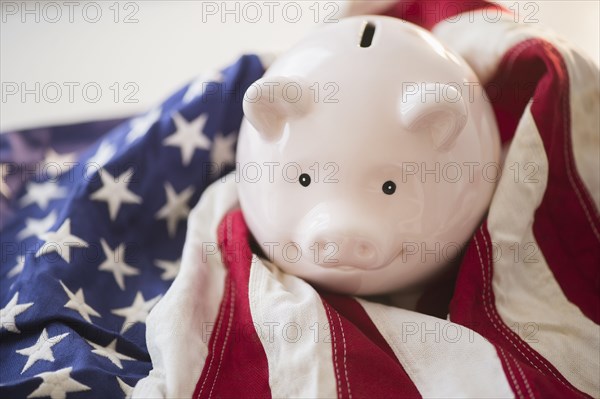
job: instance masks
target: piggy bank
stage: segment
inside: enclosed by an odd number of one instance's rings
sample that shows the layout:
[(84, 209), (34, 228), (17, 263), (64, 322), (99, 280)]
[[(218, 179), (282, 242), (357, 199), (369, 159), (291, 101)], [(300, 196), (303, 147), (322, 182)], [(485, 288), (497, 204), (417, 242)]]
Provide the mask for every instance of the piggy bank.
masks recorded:
[(237, 149), (239, 202), (249, 229), (264, 255), (283, 271), (301, 278), (319, 287), (336, 292), (357, 295), (381, 294), (409, 288), (424, 282), (456, 257), (479, 224), (489, 204), (499, 172), (499, 138), (494, 115), (475, 74), (463, 59), (450, 51), (428, 32), (412, 24), (393, 18), (377, 16), (359, 16), (322, 27), (276, 60), (261, 79), (246, 91), (243, 103), (245, 117), (240, 132)]

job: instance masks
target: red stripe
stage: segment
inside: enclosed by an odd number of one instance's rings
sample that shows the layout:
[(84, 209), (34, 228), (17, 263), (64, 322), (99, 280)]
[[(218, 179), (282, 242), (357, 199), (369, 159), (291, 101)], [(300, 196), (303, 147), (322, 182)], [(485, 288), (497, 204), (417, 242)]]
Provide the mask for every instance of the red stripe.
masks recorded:
[(248, 242), (248, 231), (240, 211), (235, 211), (228, 214), (220, 224), (218, 234), (224, 263), (228, 270), (223, 298), (215, 326), (209, 342), (209, 352), (201, 376), (196, 385), (194, 398), (221, 397), (255, 397), (266, 398), (271, 397), (267, 358), (253, 324), (248, 298), (248, 287), (251, 257)]
[[(548, 184), (541, 204), (535, 214), (533, 229), (536, 240), (558, 283), (569, 300), (578, 306), (586, 316), (598, 323), (598, 306), (600, 250), (596, 233), (599, 225), (597, 212), (575, 169), (571, 144), (568, 71), (558, 51), (549, 43), (539, 39), (532, 39), (521, 43), (505, 54), (499, 66), (498, 73), (486, 88), (497, 116), (503, 143), (509, 141), (513, 136), (527, 104), (533, 98), (531, 111), (544, 144), (549, 163)], [(473, 239), (462, 265), (451, 307), (451, 319), (475, 330), (487, 338), (496, 346), (506, 374), (516, 395), (530, 396), (529, 388), (535, 397), (590, 397), (571, 385), (552, 364), (531, 348), (501, 320), (497, 313), (491, 283), (493, 272), (491, 241), (485, 223)]]
[[(458, 278), (454, 297), (451, 303), (450, 312), (452, 321), (463, 325), (479, 333), (491, 342), (496, 348), (511, 387), (517, 397), (519, 390), (526, 397), (531, 396), (527, 388), (538, 398), (555, 397), (582, 397), (589, 398), (589, 396), (572, 386), (551, 363), (534, 350), (503, 322), (496, 310), (494, 293), (492, 289), (493, 266), (492, 259), (492, 247), (486, 223), (475, 234), (467, 250)], [(509, 370), (512, 370), (513, 379)]]
[(227, 348), (231, 327), (231, 318), (233, 310), (232, 305), (232, 297), (233, 289), (230, 278), (226, 280), (224, 294), (215, 326), (216, 330), (211, 335), (209, 342), (209, 352), (200, 378), (196, 386), (193, 397), (198, 398), (211, 397), (218, 393), (218, 385), (215, 393), (215, 385), (222, 368), (222, 356)]
[(506, 353), (502, 348), (496, 347), (497, 353), (501, 361), (504, 373), (517, 399), (524, 398), (535, 398), (540, 397), (536, 387), (531, 387), (528, 381), (522, 374), (522, 369), (518, 363), (514, 359), (511, 355)]
[(536, 213), (534, 228), (536, 239), (558, 282), (569, 300), (577, 305), (585, 315), (596, 323), (600, 323), (600, 303), (598, 295), (600, 288), (600, 217), (588, 191), (582, 182), (577, 172), (572, 151), (568, 72), (562, 58), (556, 49), (547, 42), (539, 41), (523, 51), (523, 57), (542, 57), (547, 67), (547, 72), (539, 82), (535, 97), (541, 99), (532, 104), (531, 111), (542, 137), (549, 162), (549, 180), (543, 200)]
[[(541, 204), (536, 212), (533, 229), (539, 248), (532, 248), (542, 252), (558, 283), (569, 300), (580, 308), (585, 315), (596, 323), (600, 323), (600, 302), (598, 297), (600, 283), (600, 217), (591, 197), (577, 173), (572, 152), (568, 72), (560, 53), (548, 42), (538, 39), (532, 39), (523, 42), (509, 51), (502, 59), (498, 72), (490, 86), (496, 94), (489, 94), (494, 106), (504, 141), (511, 139), (514, 134), (517, 124), (528, 102), (533, 97), (531, 112), (543, 141), (549, 164), (548, 184)], [(535, 179), (540, 177), (533, 174), (519, 178)], [(531, 165), (530, 172), (535, 173), (535, 165)]]
[[(425, 1), (413, 0), (411, 1), (399, 1), (382, 14), (384, 15), (399, 18), (418, 25), (425, 29), (430, 30), (438, 23), (446, 19), (455, 17), (460, 18), (473, 18), (469, 13), (480, 12), (490, 13), (485, 16), (492, 20), (496, 20), (496, 12), (506, 11), (502, 6), (481, 0), (460, 1), (452, 0), (429, 0)], [(457, 17), (460, 13), (465, 15)]]
[(360, 304), (353, 298), (346, 296), (327, 293), (320, 293), (330, 326), (333, 359), (339, 397), (387, 397), (420, 398), (420, 394), (416, 387), (399, 362), (394, 353)]

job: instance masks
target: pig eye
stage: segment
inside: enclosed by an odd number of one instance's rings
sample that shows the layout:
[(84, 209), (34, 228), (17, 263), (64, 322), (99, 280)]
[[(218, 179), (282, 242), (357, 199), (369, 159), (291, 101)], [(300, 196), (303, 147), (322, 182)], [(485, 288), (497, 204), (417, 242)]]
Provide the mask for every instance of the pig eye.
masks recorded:
[(304, 173), (299, 176), (299, 181), (302, 186), (306, 187), (310, 185), (311, 181), (311, 179), (309, 175), (305, 173)]
[(385, 194), (390, 195), (394, 194), (394, 193), (396, 190), (396, 184), (392, 181), (387, 181), (383, 184), (382, 189), (382, 190)]

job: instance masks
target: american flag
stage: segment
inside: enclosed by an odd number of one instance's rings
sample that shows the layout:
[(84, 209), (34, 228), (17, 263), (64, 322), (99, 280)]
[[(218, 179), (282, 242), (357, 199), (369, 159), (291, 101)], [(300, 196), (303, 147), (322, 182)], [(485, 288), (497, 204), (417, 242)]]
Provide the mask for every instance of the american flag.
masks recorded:
[(0, 397), (105, 398), (125, 397), (139, 379), (148, 374), (151, 364), (145, 341), (145, 318), (169, 287), (178, 272), (189, 212), (209, 183), (233, 168), (236, 138), (242, 117), (241, 101), (246, 88), (263, 74), (264, 69), (258, 56), (247, 55), (223, 70), (203, 75), (148, 112), (130, 119), (98, 122), (7, 132), (0, 136), (0, 150), (2, 170), (1, 229), (0, 312)]
[[(2, 293), (1, 392), (3, 397), (118, 397), (130, 393), (135, 397), (534, 397), (600, 397), (600, 182), (598, 177), (600, 136), (598, 67), (559, 37), (515, 21), (510, 12), (483, 1), (432, 1), (372, 2), (360, 12), (383, 13), (421, 25), (466, 59), (487, 88), (507, 150), (504, 166), (532, 164), (537, 173), (516, 179), (512, 170), (504, 170), (485, 219), (472, 238), (462, 261), (419, 299), (416, 313), (364, 299), (322, 292), (295, 277), (284, 274), (266, 260), (244, 256), (251, 250), (243, 214), (231, 210), (237, 200), (234, 179), (216, 179), (231, 168), (203, 176), (202, 167), (211, 162), (231, 164), (233, 155), (226, 150), (241, 121), (240, 98), (210, 100), (202, 78), (144, 116), (124, 122), (107, 135), (102, 134), (112, 124), (43, 129), (39, 139), (26, 139), (35, 132), (12, 133), (2, 137), (2, 162), (11, 165), (3, 174), (2, 235)], [(78, 158), (84, 163), (94, 156), (102, 166), (76, 182), (61, 174), (54, 186), (22, 178), (20, 170), (39, 159), (23, 162), (16, 156), (33, 157), (31, 149), (63, 135), (69, 144), (83, 130), (101, 139)], [(247, 87), (264, 72), (258, 57), (244, 57), (214, 80)], [(57, 145), (50, 152), (47, 143), (38, 152), (56, 157), (72, 150)], [(72, 170), (81, 177), (83, 166), (77, 165)], [(21, 248), (32, 248), (21, 258)]]
[[(482, 1), (390, 1), (360, 4), (360, 12), (377, 12), (414, 22), (433, 32), (444, 44), (464, 56), (484, 84), (498, 120), (502, 141), (506, 149), (502, 174), (485, 220), (474, 234), (461, 261), (420, 297), (414, 312), (367, 299), (326, 293), (295, 277), (285, 274), (264, 258), (246, 256), (252, 248), (243, 213), (234, 209), (237, 198), (233, 179), (211, 185), (189, 217), (189, 234), (183, 253), (180, 275), (148, 318), (148, 345), (153, 364), (152, 372), (135, 386), (133, 397), (456, 397), (577, 398), (600, 397), (600, 216), (598, 212), (600, 201), (600, 132), (598, 68), (571, 45), (547, 31), (517, 22), (509, 11)], [(521, 174), (516, 176), (512, 168), (521, 164)], [(218, 242), (219, 250), (205, 245)]]

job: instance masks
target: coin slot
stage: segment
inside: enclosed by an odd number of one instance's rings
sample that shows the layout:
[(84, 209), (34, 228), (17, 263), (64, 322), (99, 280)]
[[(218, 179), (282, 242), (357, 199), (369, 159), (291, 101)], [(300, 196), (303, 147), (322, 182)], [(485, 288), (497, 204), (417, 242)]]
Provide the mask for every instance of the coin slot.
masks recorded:
[(370, 47), (372, 43), (375, 32), (375, 24), (371, 22), (367, 22), (364, 26), (363, 31), (361, 36), (360, 47), (365, 48)]

